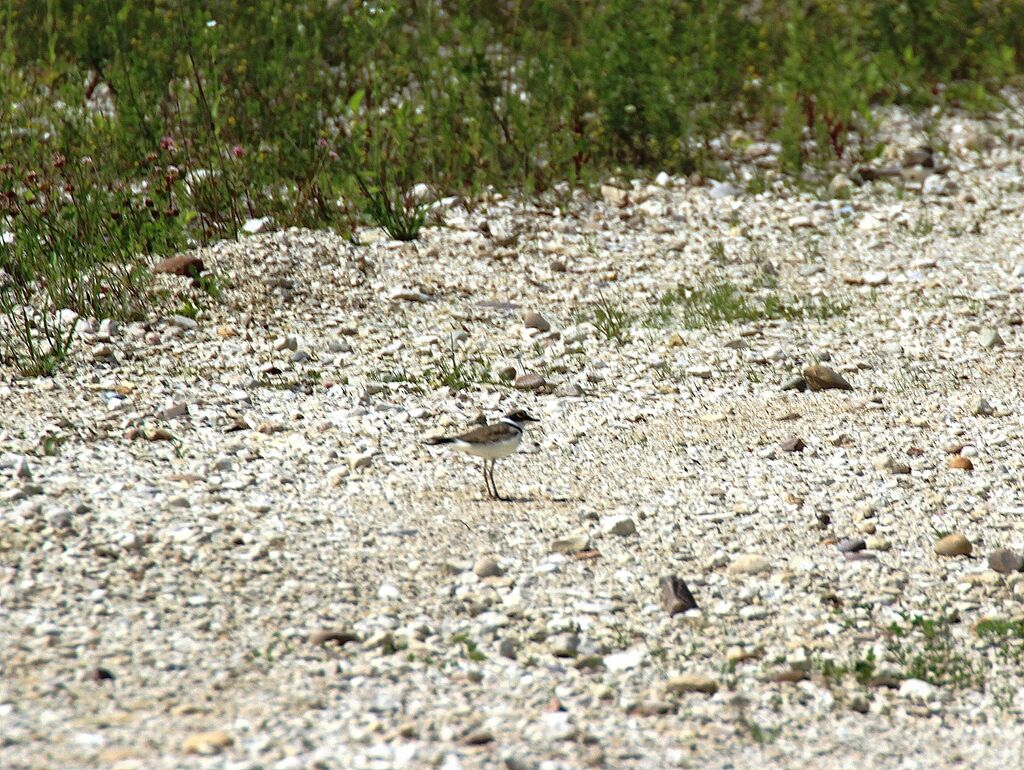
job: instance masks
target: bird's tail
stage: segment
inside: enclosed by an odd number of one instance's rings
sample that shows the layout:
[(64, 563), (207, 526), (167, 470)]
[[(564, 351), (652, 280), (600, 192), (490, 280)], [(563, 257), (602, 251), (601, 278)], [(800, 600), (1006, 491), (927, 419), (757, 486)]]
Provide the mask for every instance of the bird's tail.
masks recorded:
[(441, 437), (431, 437), (424, 440), (424, 443), (428, 445), (437, 445), (448, 444), (453, 443), (454, 439), (449, 437), (439, 436)]

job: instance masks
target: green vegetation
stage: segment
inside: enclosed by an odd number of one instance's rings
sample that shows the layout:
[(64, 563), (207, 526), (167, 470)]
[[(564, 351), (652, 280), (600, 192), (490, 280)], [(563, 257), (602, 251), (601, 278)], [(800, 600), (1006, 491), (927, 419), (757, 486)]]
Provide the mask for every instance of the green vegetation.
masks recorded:
[(846, 313), (846, 305), (826, 297), (785, 297), (774, 292), (750, 294), (729, 281), (720, 281), (705, 287), (680, 287), (666, 292), (651, 313), (652, 319), (664, 325), (679, 316), (683, 326), (689, 329), (712, 328), (732, 323), (784, 319), (825, 319)]
[[(851, 162), (873, 153), (871, 106), (890, 103), (987, 109), (1024, 64), (1024, 0), (980, 3), (970, 0), (881, 0), (871, 3), (717, 0), (702, 3), (544, 0), (529, 3), (452, 0), (431, 3), (334, 1), (122, 0), (0, 0), (0, 316), (10, 328), (0, 349), (3, 360), (31, 373), (51, 372), (66, 355), (73, 330), (53, 320), (61, 309), (110, 318), (135, 318), (147, 302), (150, 257), (236, 235), (247, 218), (268, 217), (275, 226), (328, 227), (350, 234), (355, 226), (374, 222), (395, 238), (413, 239), (428, 220), (424, 194), (472, 196), (488, 186), (530, 194), (551, 190), (557, 183), (587, 184), (611, 172), (727, 174), (728, 156), (761, 136), (780, 142), (785, 171), (819, 168), (838, 157)], [(727, 153), (711, 147), (728, 134)]]
[(437, 357), (432, 368), (425, 373), (425, 379), (438, 387), (445, 386), (454, 391), (465, 390), (477, 384), (488, 384), (493, 383), (491, 362), (481, 356), (475, 355), (464, 356), (459, 354), (456, 346), (454, 337), (452, 337), (449, 352)]

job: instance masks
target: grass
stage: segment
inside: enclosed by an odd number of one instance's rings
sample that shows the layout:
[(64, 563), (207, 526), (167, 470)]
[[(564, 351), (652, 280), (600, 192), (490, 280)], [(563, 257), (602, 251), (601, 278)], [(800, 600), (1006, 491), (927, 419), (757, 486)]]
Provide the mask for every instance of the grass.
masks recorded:
[[(545, 0), (530, 3), (404, 2), (178, 0), (170, 3), (3, 0), (0, 11), (0, 232), (12, 234), (0, 239), (0, 353), (4, 361), (31, 375), (53, 372), (70, 352), (74, 332), (49, 322), (60, 309), (103, 318), (139, 317), (151, 304), (148, 267), (156, 257), (236, 235), (247, 219), (266, 217), (277, 227), (322, 227), (351, 235), (359, 225), (378, 225), (395, 239), (415, 239), (429, 220), (420, 188), (469, 200), (486, 189), (531, 194), (591, 184), (611, 175), (699, 172), (720, 178), (729, 172), (728, 157), (756, 138), (780, 142), (783, 171), (830, 178), (836, 164), (855, 164), (876, 150), (872, 108), (897, 102), (918, 109), (956, 107), (983, 113), (998, 105), (998, 91), (1020, 74), (1024, 60), (1024, 1), (884, 0), (865, 4), (709, 0), (703, 3)], [(621, 339), (629, 324), (612, 314), (602, 323), (612, 339)], [(735, 128), (749, 129), (730, 146), (712, 151)], [(721, 242), (712, 251), (725, 259)]]
[(606, 340), (615, 342), (621, 345), (629, 340), (629, 330), (634, 320), (633, 314), (617, 305), (602, 295), (595, 307), (592, 321), (599, 335)]
[(424, 374), (424, 379), (438, 387), (445, 386), (454, 391), (465, 390), (479, 384), (494, 384), (491, 362), (479, 355), (461, 355), (456, 346), (454, 337), (452, 337), (449, 351), (435, 358), (434, 365)]
[(785, 319), (789, 320), (806, 319), (822, 320), (845, 314), (848, 308), (845, 304), (826, 297), (788, 297), (772, 291), (752, 295), (729, 281), (720, 281), (705, 287), (680, 287), (665, 292), (648, 317), (664, 325), (678, 317), (683, 325), (687, 329), (712, 328), (735, 323)]

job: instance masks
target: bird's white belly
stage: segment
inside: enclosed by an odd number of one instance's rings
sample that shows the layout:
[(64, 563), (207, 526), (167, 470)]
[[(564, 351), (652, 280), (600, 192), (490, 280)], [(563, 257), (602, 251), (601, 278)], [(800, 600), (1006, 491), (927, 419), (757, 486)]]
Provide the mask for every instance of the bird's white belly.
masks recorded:
[(511, 455), (517, 448), (521, 441), (521, 436), (517, 435), (500, 442), (483, 444), (458, 441), (454, 442), (454, 447), (461, 452), (486, 459), (500, 459)]

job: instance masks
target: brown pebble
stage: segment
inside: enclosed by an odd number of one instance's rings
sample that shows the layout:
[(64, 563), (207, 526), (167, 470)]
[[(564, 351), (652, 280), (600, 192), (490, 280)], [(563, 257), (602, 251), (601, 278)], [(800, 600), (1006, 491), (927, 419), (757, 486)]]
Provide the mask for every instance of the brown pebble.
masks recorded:
[(988, 560), (989, 567), (993, 570), (1001, 574), (1008, 574), (1024, 570), (1024, 557), (1009, 549), (1003, 548), (994, 551), (989, 555)]
[(966, 556), (972, 553), (973, 547), (969, 540), (963, 535), (959, 533), (953, 533), (938, 540), (935, 546), (935, 553), (944, 556)]
[(547, 384), (545, 380), (541, 375), (534, 373), (523, 373), (516, 377), (513, 384), (516, 389), (523, 390), (538, 390), (544, 388)]
[(233, 745), (234, 741), (230, 735), (219, 730), (190, 734), (182, 744), (182, 748), (185, 753), (193, 754), (210, 755), (219, 753), (225, 748)]
[(973, 470), (973, 463), (970, 458), (962, 455), (956, 455), (949, 461), (949, 468), (969, 471)]
[(337, 629), (321, 629), (311, 632), (309, 639), (310, 643), (314, 645), (319, 646), (332, 642), (340, 646), (342, 646), (350, 642), (359, 641), (358, 635), (348, 631)]
[(819, 391), (831, 389), (852, 390), (852, 385), (838, 373), (829, 367), (819, 364), (814, 364), (805, 368), (802, 373), (807, 385), (811, 391)]
[(162, 260), (152, 267), (152, 272), (157, 273), (175, 275), (194, 278), (204, 271), (205, 267), (203, 261), (199, 258), (193, 255), (180, 255)]
[(793, 437), (783, 441), (780, 446), (784, 452), (802, 452), (806, 445), (802, 439), (798, 437)]
[(696, 609), (698, 605), (685, 582), (677, 576), (665, 576), (660, 580), (661, 602), (664, 609), (671, 616), (692, 609)]

